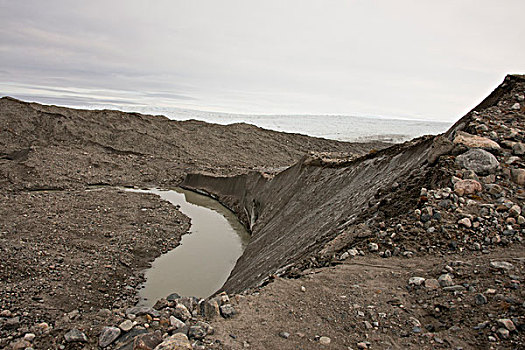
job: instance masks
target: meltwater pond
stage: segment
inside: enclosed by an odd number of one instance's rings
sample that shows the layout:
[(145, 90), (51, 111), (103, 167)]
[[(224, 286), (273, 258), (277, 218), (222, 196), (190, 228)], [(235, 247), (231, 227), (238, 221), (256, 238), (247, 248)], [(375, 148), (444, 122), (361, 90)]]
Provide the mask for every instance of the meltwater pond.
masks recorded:
[(218, 290), (225, 282), (236, 262), (243, 252), (250, 239), (250, 235), (231, 211), (212, 198), (190, 191), (177, 188), (173, 190), (129, 190), (135, 192), (157, 194), (163, 199), (180, 206), (180, 211), (191, 219), (190, 233), (182, 236), (181, 244), (169, 252), (161, 256), (155, 260), (145, 274), (146, 281), (139, 293), (140, 305), (152, 306), (157, 300), (175, 292), (183, 296), (208, 297)]

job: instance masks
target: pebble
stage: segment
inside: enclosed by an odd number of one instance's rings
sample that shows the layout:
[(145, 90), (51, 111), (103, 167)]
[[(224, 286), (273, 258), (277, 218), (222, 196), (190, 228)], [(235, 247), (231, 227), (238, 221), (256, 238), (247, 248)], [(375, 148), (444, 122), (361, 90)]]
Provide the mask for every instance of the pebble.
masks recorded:
[(460, 219), (458, 222), (459, 225), (462, 225), (468, 228), (471, 228), (472, 226), (471, 220), (470, 219), (465, 217), (465, 218)]
[(521, 213), (521, 209), (519, 205), (513, 205), (509, 210), (509, 215), (513, 216), (514, 217), (518, 217)]
[(116, 327), (104, 327), (101, 332), (99, 338), (99, 346), (103, 348), (108, 346), (119, 337), (121, 333), (121, 329)]
[(497, 269), (510, 270), (514, 268), (514, 266), (510, 263), (503, 261), (491, 261), (490, 263), (490, 267)]
[(220, 311), (221, 315), (225, 318), (229, 318), (233, 317), (236, 313), (236, 311), (232, 305), (230, 304), (225, 304), (220, 307)]
[(427, 279), (425, 282), (425, 286), (427, 289), (434, 290), (439, 289), (440, 287), (439, 281), (436, 279)]
[(122, 331), (127, 332), (131, 330), (134, 326), (134, 323), (130, 320), (128, 319), (119, 324), (119, 327)]
[(185, 323), (175, 317), (176, 316), (171, 315), (169, 319), (170, 321), (170, 325), (176, 329), (179, 329), (184, 327), (185, 325)]
[(511, 108), (513, 110), (520, 110), (521, 106), (520, 107), (520, 103), (517, 102), (513, 104)]
[(24, 340), (31, 342), (35, 339), (36, 335), (33, 333), (26, 333), (24, 336)]
[(475, 295), (475, 303), (478, 305), (482, 305), (487, 303), (488, 302), (486, 297), (483, 294), (479, 293)]
[(448, 274), (441, 274), (443, 275), (439, 276), (438, 281), (441, 286), (444, 287), (452, 286), (454, 283), (452, 277), (452, 275), (447, 273)]
[(290, 337), (290, 333), (286, 332), (280, 332), (279, 335), (281, 338), (288, 339)]
[(319, 343), (323, 345), (329, 345), (331, 343), (331, 339), (330, 338), (325, 336), (321, 336), (319, 339)]
[(371, 252), (375, 252), (379, 250), (378, 244), (374, 243), (370, 243), (369, 245), (369, 249)]
[(64, 334), (65, 341), (69, 343), (70, 342), (88, 342), (88, 338), (87, 337), (84, 333), (77, 329), (71, 329), (71, 330)]
[(498, 336), (504, 339), (505, 339), (509, 338), (510, 334), (510, 333), (507, 329), (503, 328), (499, 328), (497, 331)]
[(425, 278), (421, 277), (411, 277), (408, 282), (409, 285), (413, 285), (418, 286), (422, 285), (425, 281)]
[(357, 344), (357, 348), (360, 349), (368, 349), (368, 347), (367, 343), (363, 342), (358, 342)]

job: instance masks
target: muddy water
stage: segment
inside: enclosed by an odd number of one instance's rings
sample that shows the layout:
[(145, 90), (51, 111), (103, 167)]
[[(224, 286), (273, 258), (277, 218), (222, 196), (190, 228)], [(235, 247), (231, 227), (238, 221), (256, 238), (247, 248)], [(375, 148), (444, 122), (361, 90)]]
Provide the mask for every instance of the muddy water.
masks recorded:
[(179, 189), (166, 191), (153, 189), (155, 190), (131, 190), (135, 192), (150, 193), (158, 195), (163, 199), (180, 206), (180, 210), (191, 219), (190, 233), (183, 236), (179, 246), (156, 259), (145, 273), (146, 281), (139, 293), (141, 305), (151, 306), (159, 299), (175, 292), (183, 296), (207, 297), (214, 293), (223, 285), (248, 242), (250, 237), (248, 233), (232, 212), (213, 199), (187, 190)]

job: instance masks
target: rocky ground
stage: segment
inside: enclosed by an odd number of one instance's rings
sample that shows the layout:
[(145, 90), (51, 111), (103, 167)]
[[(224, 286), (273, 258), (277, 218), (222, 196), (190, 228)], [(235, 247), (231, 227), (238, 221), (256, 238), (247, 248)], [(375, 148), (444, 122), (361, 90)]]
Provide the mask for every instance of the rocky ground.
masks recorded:
[[(439, 348), (468, 349), (517, 349), (525, 347), (525, 252), (525, 208), (524, 204), (525, 164), (525, 77), (511, 76), (490, 96), (442, 137), (417, 141), (382, 152), (370, 151), (366, 159), (394, 157), (397, 150), (410, 149), (417, 151), (432, 143), (422, 178), (400, 178), (372, 195), (362, 221), (352, 224), (327, 241), (317, 242), (317, 253), (290, 265), (268, 278), (265, 284), (231, 296), (223, 293), (206, 300), (171, 295), (158, 301), (154, 308), (134, 307), (133, 289), (140, 280), (139, 270), (164, 250), (175, 245), (189, 223), (176, 209), (151, 197), (109, 189), (85, 191), (87, 185), (101, 182), (113, 185), (155, 183), (169, 171), (162, 167), (174, 160), (130, 142), (108, 150), (110, 136), (91, 135), (99, 144), (86, 155), (74, 150), (74, 142), (65, 147), (55, 140), (33, 141), (29, 147), (10, 147), (0, 165), (6, 186), (2, 191), (2, 273), (0, 323), (0, 345), (16, 349), (37, 348), (188, 349), (422, 349)], [(317, 167), (355, 167), (360, 155), (330, 160), (327, 151), (348, 153), (348, 145), (308, 141), (300, 136), (284, 135), (279, 144), (291, 137), (297, 144), (284, 149), (276, 147), (275, 159), (254, 158), (244, 155), (232, 160), (227, 174), (239, 173), (243, 168), (262, 168), (267, 161), (274, 170), (287, 164), (307, 146), (324, 155)], [(229, 142), (220, 151), (180, 162), (168, 183), (175, 183), (189, 169), (219, 173), (243, 148)], [(144, 157), (148, 153), (159, 173), (146, 162), (125, 161), (123, 157)], [(260, 132), (242, 124), (235, 133), (252, 135)], [(115, 170), (111, 178), (104, 173), (103, 156)], [(42, 164), (49, 161), (70, 166), (56, 171)], [(74, 167), (79, 159), (89, 160), (98, 167)], [(279, 134), (263, 132), (254, 139), (280, 138)], [(197, 154), (208, 149), (196, 140)], [(62, 149), (57, 154), (79, 157), (56, 157), (49, 150)], [(34, 191), (43, 187), (55, 187), (61, 191)], [(206, 127), (192, 122), (189, 129)], [(61, 110), (67, 118), (80, 117)], [(366, 153), (364, 146), (353, 153)], [(55, 125), (51, 134), (61, 134)], [(170, 238), (169, 231), (178, 233)]]

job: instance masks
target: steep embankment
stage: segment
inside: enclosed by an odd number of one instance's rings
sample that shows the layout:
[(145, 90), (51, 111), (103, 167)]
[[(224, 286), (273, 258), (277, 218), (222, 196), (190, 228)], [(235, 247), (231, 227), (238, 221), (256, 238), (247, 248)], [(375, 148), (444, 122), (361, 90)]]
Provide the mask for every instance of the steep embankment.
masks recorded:
[[(522, 140), (521, 130), (510, 137), (503, 133), (513, 127), (523, 126), (523, 106), (516, 108), (514, 95), (523, 93), (524, 76), (509, 76), (491, 95), (458, 122), (443, 136), (421, 138), (355, 159), (332, 159), (327, 155), (311, 155), (275, 177), (267, 177), (255, 173), (233, 177), (218, 177), (210, 175), (196, 174), (188, 175), (183, 186), (210, 193), (231, 207), (252, 230), (253, 237), (245, 252), (238, 262), (224, 287), (227, 292), (237, 292), (260, 284), (273, 274), (293, 271), (292, 266), (321, 265), (329, 262), (334, 254), (374, 237), (382, 221), (411, 213), (421, 203), (420, 188), (437, 188), (450, 185), (452, 175), (475, 179), (489, 186), (500, 179), (505, 179), (507, 187), (513, 188), (511, 178), (517, 181), (518, 173), (522, 174), (522, 159), (515, 157), (510, 164), (507, 160), (513, 155), (499, 146), (490, 150), (504, 158), (498, 170), (492, 169), (490, 174), (472, 174), (472, 169), (462, 169), (454, 165), (453, 158), (472, 148), (486, 147), (475, 143), (489, 142), (491, 139), (476, 140), (477, 134), (495, 139), (504, 147), (511, 147), (514, 142)], [(389, 243), (389, 248), (397, 254), (402, 254), (409, 247), (402, 244)], [(480, 126), (479, 119), (480, 113), (484, 113), (489, 117), (485, 126)], [(471, 134), (461, 136), (462, 130)], [(481, 179), (477, 175), (491, 175)], [(424, 239), (432, 240), (432, 234)]]

